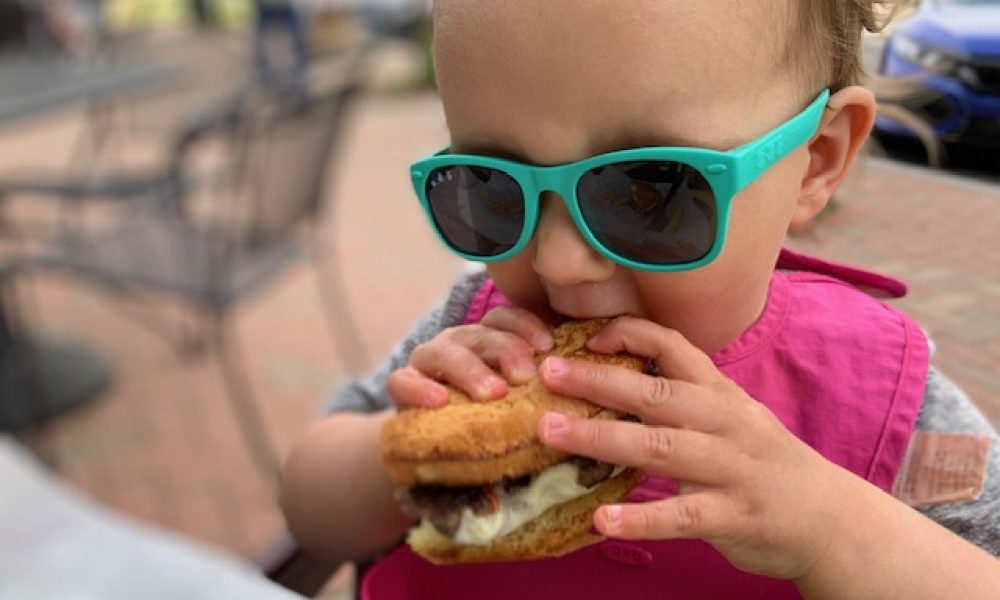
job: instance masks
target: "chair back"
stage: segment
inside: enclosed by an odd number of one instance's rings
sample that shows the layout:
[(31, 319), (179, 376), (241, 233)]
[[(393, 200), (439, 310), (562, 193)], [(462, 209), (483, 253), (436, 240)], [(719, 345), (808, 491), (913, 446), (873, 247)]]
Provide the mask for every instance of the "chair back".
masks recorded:
[(242, 201), (247, 202), (243, 223), (246, 241), (253, 245), (265, 245), (287, 238), (304, 224), (313, 223), (321, 217), (330, 179), (330, 168), (334, 161), (338, 143), (342, 139), (348, 111), (360, 88), (360, 81), (353, 69), (343, 81), (339, 81), (332, 89), (302, 97), (284, 98), (279, 96), (272, 105), (262, 110), (265, 114), (259, 127), (252, 125), (246, 129), (242, 158), (237, 160), (244, 185)]

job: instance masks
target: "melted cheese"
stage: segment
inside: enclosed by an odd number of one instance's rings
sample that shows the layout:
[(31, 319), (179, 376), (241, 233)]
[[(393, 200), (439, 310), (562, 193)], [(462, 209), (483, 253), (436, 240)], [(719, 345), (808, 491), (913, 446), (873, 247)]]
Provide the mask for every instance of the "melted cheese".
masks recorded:
[[(463, 510), (460, 525), (454, 539), (455, 543), (469, 545), (485, 545), (515, 530), (525, 523), (539, 516), (552, 507), (586, 495), (594, 489), (582, 486), (577, 483), (578, 467), (572, 463), (564, 462), (548, 468), (539, 473), (528, 486), (516, 489), (512, 493), (506, 492), (501, 484), (494, 488), (499, 504), (499, 510), (491, 514), (481, 515), (475, 514), (469, 507)], [(616, 467), (612, 476), (617, 476), (624, 467)]]

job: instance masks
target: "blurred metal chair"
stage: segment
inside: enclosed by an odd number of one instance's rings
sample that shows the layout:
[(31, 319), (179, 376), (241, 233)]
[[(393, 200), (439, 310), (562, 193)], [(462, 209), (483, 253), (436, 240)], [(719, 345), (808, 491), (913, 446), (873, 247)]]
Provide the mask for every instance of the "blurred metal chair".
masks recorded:
[[(246, 440), (259, 467), (276, 475), (279, 466), (240, 360), (231, 324), (233, 307), (266, 286), (302, 258), (318, 260), (316, 228), (326, 199), (327, 168), (331, 163), (347, 110), (359, 89), (360, 81), (354, 68), (350, 74), (324, 92), (293, 100), (269, 97), (240, 105), (235, 117), (221, 120), (231, 141), (231, 178), (225, 193), (206, 195), (204, 203), (190, 202), (179, 172), (169, 169), (146, 185), (117, 180), (109, 189), (128, 197), (132, 189), (144, 191), (162, 210), (141, 210), (96, 231), (64, 229), (54, 242), (29, 262), (29, 268), (62, 271), (120, 293), (161, 292), (186, 300), (208, 326), (203, 340), (218, 358), (226, 388)], [(347, 345), (341, 352), (347, 362), (359, 355), (352, 320), (323, 303), (336, 343)], [(91, 188), (81, 191), (53, 186), (46, 189), (64, 199), (91, 194)], [(329, 284), (320, 301), (331, 300), (330, 293), (340, 293), (340, 287)], [(180, 201), (163, 202), (176, 196)]]
[[(83, 228), (82, 219), (87, 209), (97, 205), (117, 205), (128, 210), (149, 210), (176, 211), (182, 209), (184, 202), (193, 192), (221, 179), (221, 172), (200, 173), (191, 167), (192, 157), (202, 145), (223, 139), (225, 145), (232, 145), (233, 138), (245, 118), (252, 95), (250, 87), (241, 86), (197, 110), (183, 121), (169, 141), (161, 163), (145, 169), (126, 168), (99, 172), (92, 169), (51, 172), (43, 171), (25, 175), (0, 175), (0, 218), (4, 219), (8, 236), (23, 232), (27, 227), (21, 220), (11, 217), (5, 209), (5, 204), (16, 197), (33, 196), (42, 201), (53, 204), (57, 211), (57, 225), (61, 228), (79, 230)], [(53, 231), (44, 231), (41, 235), (50, 236)]]

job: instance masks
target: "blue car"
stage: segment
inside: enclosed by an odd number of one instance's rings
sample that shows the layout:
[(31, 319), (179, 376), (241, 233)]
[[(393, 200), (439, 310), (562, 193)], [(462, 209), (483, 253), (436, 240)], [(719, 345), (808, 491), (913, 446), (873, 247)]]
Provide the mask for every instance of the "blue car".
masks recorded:
[[(889, 36), (884, 48), (878, 73), (891, 77), (917, 77), (921, 85), (935, 92), (917, 100), (904, 101), (903, 106), (912, 110), (931, 125), (939, 139), (945, 142), (1000, 147), (1000, 0), (922, 0), (915, 13), (899, 23)], [(908, 129), (883, 115), (876, 119), (876, 131), (885, 134), (913, 136)]]

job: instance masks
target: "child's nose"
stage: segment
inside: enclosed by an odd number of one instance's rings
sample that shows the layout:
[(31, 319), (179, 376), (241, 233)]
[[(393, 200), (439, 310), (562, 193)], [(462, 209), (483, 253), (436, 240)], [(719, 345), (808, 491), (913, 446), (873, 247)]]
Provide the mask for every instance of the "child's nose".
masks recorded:
[(542, 195), (540, 215), (534, 242), (533, 267), (537, 274), (549, 282), (559, 286), (566, 286), (584, 283), (605, 281), (613, 274), (616, 264), (599, 253), (588, 244), (576, 226), (564, 203), (556, 193), (546, 192)]

